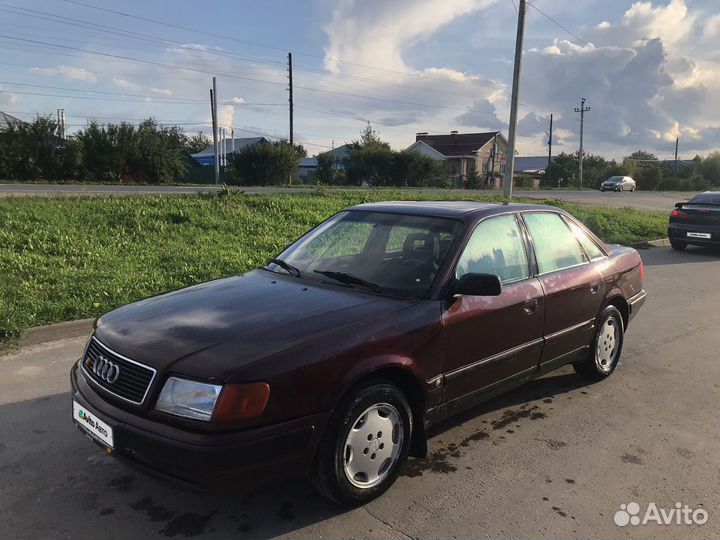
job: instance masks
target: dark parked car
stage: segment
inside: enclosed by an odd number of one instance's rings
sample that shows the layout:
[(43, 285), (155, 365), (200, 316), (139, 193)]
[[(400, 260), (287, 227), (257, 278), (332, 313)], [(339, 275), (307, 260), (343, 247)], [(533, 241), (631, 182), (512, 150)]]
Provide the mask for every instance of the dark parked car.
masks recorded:
[(392, 484), (408, 455), (425, 456), (428, 429), (443, 418), (569, 363), (581, 376), (594, 382), (608, 377), (617, 367), (626, 327), (645, 301), (643, 266), (637, 251), (627, 247), (607, 246), (567, 213), (549, 206), (483, 204), (471, 202), (394, 202), (360, 205), (338, 213), (300, 238), (262, 269), (176, 291), (122, 307), (99, 318), (82, 357), (71, 370), (73, 413), (76, 424), (110, 453), (164, 475), (209, 484), (227, 480), (231, 474), (309, 474), (320, 493), (346, 504), (361, 504), (381, 494)]
[(618, 192), (627, 191), (633, 192), (636, 191), (637, 187), (635, 180), (628, 176), (612, 176), (602, 183), (600, 187), (600, 191), (614, 191)]
[(692, 245), (716, 247), (720, 247), (720, 192), (706, 192), (695, 196), (686, 203), (677, 203), (669, 218), (668, 235), (672, 248), (679, 250), (685, 249), (688, 245)]

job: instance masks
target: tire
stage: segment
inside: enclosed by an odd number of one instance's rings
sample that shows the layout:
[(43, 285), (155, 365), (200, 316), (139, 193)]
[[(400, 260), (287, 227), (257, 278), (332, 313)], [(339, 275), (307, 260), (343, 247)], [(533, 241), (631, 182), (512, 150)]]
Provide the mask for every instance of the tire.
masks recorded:
[(670, 240), (670, 244), (672, 249), (680, 251), (685, 250), (686, 246), (687, 248), (687, 243), (682, 241), (674, 240)]
[(338, 503), (349, 506), (362, 505), (382, 495), (395, 481), (408, 455), (412, 436), (413, 416), (407, 399), (400, 389), (386, 381), (375, 381), (355, 389), (343, 399), (330, 421), (319, 444), (311, 474), (314, 487), (322, 495)]
[(610, 305), (603, 310), (598, 320), (597, 330), (587, 357), (583, 361), (573, 364), (576, 373), (585, 379), (594, 382), (600, 381), (610, 376), (614, 371), (620, 359), (624, 337), (624, 327), (622, 315), (615, 306)]

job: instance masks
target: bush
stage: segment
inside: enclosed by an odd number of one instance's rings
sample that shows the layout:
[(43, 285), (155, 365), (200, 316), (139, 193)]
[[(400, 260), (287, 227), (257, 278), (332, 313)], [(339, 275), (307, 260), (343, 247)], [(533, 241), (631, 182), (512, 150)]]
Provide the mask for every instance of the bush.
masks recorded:
[(292, 145), (284, 140), (268, 143), (264, 142), (245, 147), (233, 155), (231, 162), (231, 167), (228, 177), (228, 183), (246, 185), (275, 185), (288, 183), (296, 175), (300, 159), (305, 156), (305, 151), (300, 145)]

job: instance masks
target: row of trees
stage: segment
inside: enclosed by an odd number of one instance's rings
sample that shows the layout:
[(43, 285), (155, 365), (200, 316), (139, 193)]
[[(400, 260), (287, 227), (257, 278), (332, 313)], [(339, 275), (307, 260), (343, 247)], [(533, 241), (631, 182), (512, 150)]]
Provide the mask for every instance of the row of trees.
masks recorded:
[(50, 117), (38, 117), (33, 122), (12, 124), (0, 134), (0, 178), (10, 180), (38, 180), (109, 181), (113, 182), (126, 181), (159, 183), (180, 181), (187, 170), (187, 154), (202, 150), (210, 144), (209, 138), (201, 134), (187, 136), (180, 127), (159, 125), (154, 119), (148, 119), (137, 125), (126, 123), (101, 125), (93, 121), (66, 140), (58, 138), (58, 123)]
[[(720, 185), (720, 152), (714, 152), (703, 158), (697, 155), (690, 164), (680, 161), (675, 168), (675, 162), (658, 160), (654, 154), (639, 150), (627, 156), (619, 163), (614, 160), (607, 160), (600, 156), (590, 154), (586, 154), (583, 161), (583, 187), (599, 188), (601, 182), (614, 175), (626, 175), (634, 178), (640, 190), (676, 190), (701, 191)], [(578, 152), (570, 154), (564, 153), (558, 154), (547, 171), (543, 180), (544, 187), (579, 187), (578, 168)]]
[[(340, 165), (331, 154), (325, 153), (318, 155), (318, 168), (307, 180), (311, 182), (331, 185), (431, 187), (443, 187), (450, 184), (450, 172), (445, 163), (439, 162), (419, 153), (410, 151), (393, 151), (368, 124), (359, 140), (350, 144), (348, 154)], [(274, 143), (247, 147), (236, 153), (228, 177), (228, 182), (248, 185), (262, 183), (277, 184), (286, 183), (289, 177), (297, 171), (299, 160), (307, 155), (302, 146), (291, 147), (285, 140)]]

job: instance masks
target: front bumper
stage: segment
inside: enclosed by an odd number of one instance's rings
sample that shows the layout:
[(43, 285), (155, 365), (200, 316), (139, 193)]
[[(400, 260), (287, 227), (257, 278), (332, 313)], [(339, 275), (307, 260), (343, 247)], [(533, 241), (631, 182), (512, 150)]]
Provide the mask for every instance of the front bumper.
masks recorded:
[(322, 413), (270, 426), (258, 427), (232, 433), (194, 433), (142, 417), (116, 407), (101, 398), (88, 384), (84, 375), (75, 364), (71, 371), (72, 398), (113, 428), (114, 446), (111, 453), (121, 459), (131, 462), (147, 472), (186, 483), (213, 487), (235, 482), (241, 476), (246, 485), (278, 476), (302, 476), (309, 470), (317, 443), (330, 413)]

